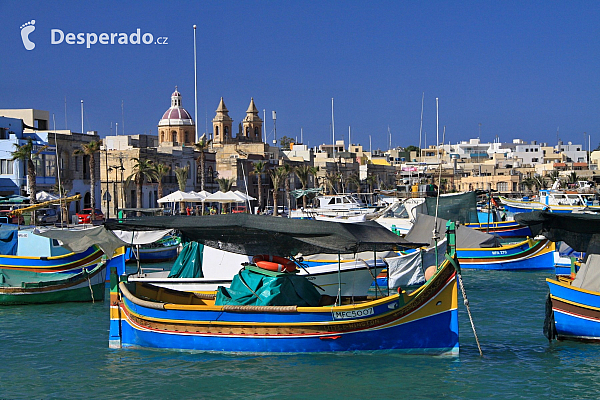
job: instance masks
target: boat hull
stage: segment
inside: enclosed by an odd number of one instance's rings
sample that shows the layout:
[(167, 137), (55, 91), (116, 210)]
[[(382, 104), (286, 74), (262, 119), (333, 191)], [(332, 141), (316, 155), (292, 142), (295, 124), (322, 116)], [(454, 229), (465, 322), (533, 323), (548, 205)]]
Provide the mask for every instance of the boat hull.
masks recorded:
[(40, 282), (38, 273), (30, 274), (30, 282), (26, 277), (20, 286), (0, 286), (0, 305), (37, 304), (48, 303), (100, 301), (104, 299), (106, 266), (104, 263), (88, 271), (84, 271), (70, 274), (66, 273), (47, 273), (44, 280)]
[(522, 237), (533, 237), (531, 230), (528, 226), (523, 226), (513, 221), (499, 221), (501, 222), (479, 223), (466, 223), (465, 226), (483, 232), (497, 235), (503, 238)]
[(555, 327), (557, 339), (562, 340), (572, 340), (596, 342), (600, 342), (600, 293), (573, 287), (569, 284), (551, 279), (546, 279), (549, 286)]
[(280, 353), (395, 350), (413, 353), (442, 354), (457, 354), (459, 350), (456, 277), (453, 267), (446, 264), (433, 279), (420, 290), (410, 295), (398, 294), (362, 304), (334, 307), (299, 307), (293, 311), (260, 311), (256, 309), (240, 307), (228, 310), (225, 306), (181, 306), (166, 304), (162, 310), (144, 303), (135, 302), (122, 290), (123, 286), (117, 287), (116, 275), (111, 278), (111, 328), (110, 347), (142, 347), (225, 352)]
[(501, 248), (479, 249), (465, 249), (457, 248), (457, 254), (461, 268), (472, 269), (495, 270), (552, 270), (554, 267), (554, 255), (555, 247), (554, 243), (547, 240), (531, 241), (528, 240), (516, 245), (506, 246)]

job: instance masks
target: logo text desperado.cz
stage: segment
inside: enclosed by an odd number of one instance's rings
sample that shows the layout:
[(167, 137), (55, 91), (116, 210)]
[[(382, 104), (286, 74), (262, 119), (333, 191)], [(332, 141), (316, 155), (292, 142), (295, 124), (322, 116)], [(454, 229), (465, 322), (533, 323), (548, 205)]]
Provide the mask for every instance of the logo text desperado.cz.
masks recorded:
[(133, 44), (135, 45), (144, 44), (148, 45), (153, 44), (167, 45), (168, 37), (159, 37), (155, 40), (153, 35), (150, 33), (141, 34), (141, 30), (139, 27), (136, 31), (128, 35), (127, 33), (103, 33), (97, 34), (92, 32), (84, 33), (65, 33), (59, 29), (51, 29), (51, 44), (56, 45), (64, 43), (71, 45), (80, 45), (85, 44), (88, 49), (93, 45), (97, 44), (106, 45), (112, 45), (117, 44), (122, 45)]

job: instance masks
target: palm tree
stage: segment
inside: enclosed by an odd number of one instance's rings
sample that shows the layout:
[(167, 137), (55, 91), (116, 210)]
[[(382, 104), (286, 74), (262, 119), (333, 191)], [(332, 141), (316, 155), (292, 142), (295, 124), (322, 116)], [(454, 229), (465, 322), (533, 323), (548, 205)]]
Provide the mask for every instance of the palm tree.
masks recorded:
[(533, 178), (535, 185), (538, 190), (545, 189), (548, 187), (548, 182), (545, 178), (545, 177), (538, 176), (534, 176)]
[(132, 174), (127, 177), (126, 180), (125, 185), (129, 185), (133, 180), (136, 184), (137, 196), (137, 207), (140, 208), (142, 207), (142, 191), (144, 182), (147, 180), (150, 182), (157, 179), (156, 171), (153, 162), (150, 160), (145, 159), (133, 158), (132, 160), (135, 162)]
[(368, 175), (366, 179), (365, 179), (368, 186), (370, 190), (370, 194), (374, 192), (374, 187), (378, 180), (377, 176), (372, 174), (373, 175)]
[(288, 173), (284, 167), (279, 167), (270, 171), (271, 178), (273, 186), (273, 216), (278, 216), (278, 209), (277, 200), (279, 188), (282, 182), (286, 177)]
[(194, 149), (200, 152), (200, 156), (195, 160), (199, 164), (201, 181), (201, 191), (205, 190), (205, 164), (206, 156), (205, 151), (208, 150), (211, 140), (207, 140), (205, 134), (203, 134), (199, 141), (194, 144)]
[[(302, 187), (302, 190), (305, 191), (308, 184), (309, 177), (313, 172), (313, 167), (304, 164), (295, 168), (295, 171), (294, 171), (300, 182)], [(307, 198), (306, 194), (303, 194), (303, 208), (307, 208)]]
[(285, 198), (287, 202), (288, 210), (292, 209), (291, 208), (290, 193), (290, 174), (294, 172), (295, 168), (293, 167), (289, 164), (284, 164), (279, 168), (282, 168), (285, 172), (284, 182), (285, 188)]
[(359, 175), (356, 173), (354, 173), (348, 177), (348, 183), (353, 185), (356, 187), (357, 193), (361, 194), (361, 181)]
[(252, 174), (255, 174), (257, 176), (258, 192), (258, 211), (261, 212), (263, 203), (262, 198), (262, 174), (265, 170), (267, 163), (263, 162), (264, 161), (260, 161), (252, 164), (253, 167)]
[[(59, 198), (63, 198), (68, 197), (69, 191), (69, 190), (65, 188), (64, 183), (60, 186), (59, 187), (58, 182), (53, 186), (53, 192), (57, 194)], [(68, 208), (67, 210), (68, 203), (66, 202), (61, 201), (59, 206), (61, 210), (61, 222), (63, 221), (68, 222)]]
[(341, 174), (333, 172), (328, 172), (325, 177), (325, 182), (331, 194), (334, 194), (337, 188), (337, 184), (340, 180), (341, 178)]
[(163, 183), (162, 181), (164, 177), (168, 175), (171, 168), (171, 167), (161, 163), (157, 164), (155, 164), (154, 168), (156, 172), (156, 177), (158, 185), (158, 192), (157, 194), (159, 199), (163, 197)]
[(32, 204), (36, 202), (36, 172), (35, 165), (32, 158), (33, 142), (32, 138), (27, 138), (27, 142), (21, 146), (14, 142), (15, 151), (11, 152), (11, 161), (17, 160), (22, 161), (26, 163), (27, 175), (28, 192), (30, 193), (30, 201)]
[(215, 180), (218, 184), (221, 192), (226, 192), (230, 191), (235, 181), (235, 178), (218, 178)]
[[(185, 166), (187, 167), (179, 168), (179, 167), (174, 170), (178, 184), (179, 190), (183, 192), (185, 192), (186, 187), (189, 173), (189, 166)], [(180, 205), (180, 213), (184, 214), (183, 213), (183, 211), (185, 206), (185, 202), (181, 200)]]
[(568, 176), (568, 183), (571, 184), (575, 184), (578, 182), (579, 178), (576, 172), (574, 171), (572, 171)]
[(90, 207), (94, 210), (96, 206), (95, 197), (96, 175), (95, 173), (96, 167), (95, 168), (96, 163), (95, 154), (99, 152), (102, 144), (101, 140), (97, 141), (92, 141), (85, 144), (81, 144), (81, 149), (75, 150), (74, 153), (76, 155), (82, 155), (89, 156), (90, 180)]

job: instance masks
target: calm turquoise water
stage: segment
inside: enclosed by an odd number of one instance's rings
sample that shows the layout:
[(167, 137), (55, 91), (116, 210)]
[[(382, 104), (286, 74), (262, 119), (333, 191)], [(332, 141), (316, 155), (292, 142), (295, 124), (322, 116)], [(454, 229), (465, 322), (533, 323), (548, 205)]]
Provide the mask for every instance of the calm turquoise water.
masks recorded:
[(250, 356), (192, 353), (151, 350), (108, 350), (108, 301), (95, 304), (68, 304), (0, 307), (0, 398), (204, 398), (251, 398), (320, 399), (373, 398), (381, 399), (414, 398), (418, 399), (445, 398), (451, 399), (510, 398), (600, 398), (600, 346), (567, 342), (549, 344), (542, 332), (546, 288), (545, 279), (551, 273), (465, 270), (463, 276), (484, 356), (479, 356), (464, 306), (460, 310), (461, 348), (459, 357), (404, 356), (396, 354), (353, 354)]

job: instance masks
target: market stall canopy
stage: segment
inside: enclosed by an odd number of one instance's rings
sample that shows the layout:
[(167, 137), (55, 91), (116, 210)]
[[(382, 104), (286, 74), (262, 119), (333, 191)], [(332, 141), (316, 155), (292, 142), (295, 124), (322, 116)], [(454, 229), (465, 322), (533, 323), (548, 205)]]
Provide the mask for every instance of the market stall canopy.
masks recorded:
[(39, 201), (44, 201), (57, 200), (59, 197), (55, 195), (49, 193), (45, 191), (41, 191), (36, 193), (36, 200)]
[(157, 200), (158, 203), (166, 203), (187, 202), (200, 202), (204, 200), (201, 197), (185, 192), (179, 190)]
[(207, 202), (232, 203), (235, 202), (244, 202), (245, 200), (241, 198), (232, 191), (224, 192), (219, 191), (212, 194), (205, 198), (206, 203)]
[(238, 190), (237, 190), (233, 192), (233, 193), (240, 197), (242, 200), (243, 201), (250, 201), (255, 200), (257, 199), (244, 193)]
[(176, 229), (180, 231), (185, 239), (199, 242), (211, 247), (240, 254), (269, 254), (283, 256), (295, 255), (299, 253), (306, 255), (321, 253), (354, 253), (362, 251), (378, 251), (416, 247), (421, 247), (425, 243), (411, 243), (374, 222), (351, 224), (343, 224), (312, 220), (289, 219), (262, 215), (240, 214), (226, 214), (191, 218), (185, 216), (163, 217), (150, 217), (120, 221), (108, 221), (103, 225), (110, 230), (127, 230)]
[(529, 226), (534, 235), (542, 235), (553, 242), (562, 241), (566, 243), (575, 250), (589, 253), (600, 254), (600, 215), (596, 214), (574, 213), (556, 213), (545, 211), (535, 211), (526, 213), (519, 213), (515, 215), (515, 219), (519, 224)]

